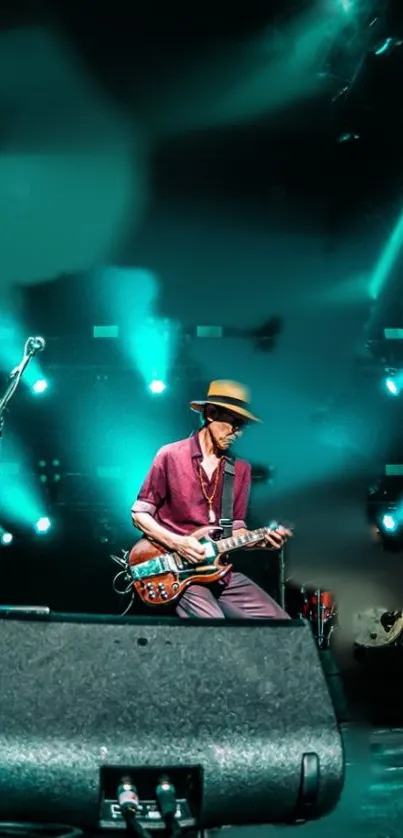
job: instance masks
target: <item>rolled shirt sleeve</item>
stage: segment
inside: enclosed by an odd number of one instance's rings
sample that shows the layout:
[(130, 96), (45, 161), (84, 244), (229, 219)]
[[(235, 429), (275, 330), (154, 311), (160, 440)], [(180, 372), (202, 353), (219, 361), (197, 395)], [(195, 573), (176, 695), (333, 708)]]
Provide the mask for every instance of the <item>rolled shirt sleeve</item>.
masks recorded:
[(251, 485), (251, 467), (249, 463), (244, 462), (244, 471), (236, 489), (234, 499), (234, 509), (233, 513), (234, 519), (233, 526), (233, 530), (243, 528), (247, 528), (246, 521)]
[(155, 458), (136, 499), (131, 509), (132, 513), (148, 513), (154, 516), (166, 497), (167, 491), (166, 457), (164, 449), (160, 449)]

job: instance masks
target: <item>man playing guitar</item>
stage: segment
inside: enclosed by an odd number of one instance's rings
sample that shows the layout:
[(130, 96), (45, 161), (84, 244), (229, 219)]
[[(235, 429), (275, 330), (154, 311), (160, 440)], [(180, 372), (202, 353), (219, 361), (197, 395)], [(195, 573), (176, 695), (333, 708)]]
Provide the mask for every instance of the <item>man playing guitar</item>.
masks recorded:
[[(221, 511), (224, 465), (229, 459), (229, 447), (240, 437), (247, 425), (260, 421), (249, 411), (249, 394), (246, 388), (236, 382), (226, 381), (212, 381), (205, 400), (191, 402), (191, 409), (203, 415), (204, 426), (191, 437), (165, 446), (159, 450), (132, 509), (133, 524), (148, 538), (161, 545), (162, 549), (174, 552), (188, 563), (196, 565), (205, 561), (205, 549), (191, 533), (197, 528), (210, 526), (212, 530), (218, 527)], [(288, 618), (286, 612), (261, 588), (241, 573), (230, 571), (225, 577), (210, 585), (192, 583), (181, 595), (176, 604), (176, 614), (181, 617), (220, 618)], [(251, 467), (245, 460), (235, 459), (233, 522), (234, 535), (239, 536), (248, 534), (245, 522), (251, 483)], [(265, 531), (264, 540), (249, 546), (278, 550), (292, 534), (290, 530), (280, 526), (274, 530)]]

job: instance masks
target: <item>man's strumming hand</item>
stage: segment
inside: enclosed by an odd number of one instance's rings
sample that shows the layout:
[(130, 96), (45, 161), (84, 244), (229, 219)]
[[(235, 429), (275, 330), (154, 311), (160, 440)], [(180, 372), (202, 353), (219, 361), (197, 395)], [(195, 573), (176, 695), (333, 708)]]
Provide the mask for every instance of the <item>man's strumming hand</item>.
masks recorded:
[(188, 561), (192, 564), (197, 564), (201, 562), (205, 559), (205, 548), (199, 543), (195, 537), (191, 536), (177, 536), (175, 539), (174, 549), (180, 556)]

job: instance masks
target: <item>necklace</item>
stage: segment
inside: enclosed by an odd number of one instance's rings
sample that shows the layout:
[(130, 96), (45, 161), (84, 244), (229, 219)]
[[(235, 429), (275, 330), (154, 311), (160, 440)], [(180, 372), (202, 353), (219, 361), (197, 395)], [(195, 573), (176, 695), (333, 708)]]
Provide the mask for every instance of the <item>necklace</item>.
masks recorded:
[(215, 523), (216, 519), (215, 513), (213, 509), (213, 502), (216, 494), (221, 466), (221, 460), (217, 467), (216, 472), (212, 494), (210, 495), (207, 494), (203, 478), (202, 469), (201, 463), (199, 466), (199, 476), (202, 492), (204, 496), (207, 501), (209, 509), (209, 523)]

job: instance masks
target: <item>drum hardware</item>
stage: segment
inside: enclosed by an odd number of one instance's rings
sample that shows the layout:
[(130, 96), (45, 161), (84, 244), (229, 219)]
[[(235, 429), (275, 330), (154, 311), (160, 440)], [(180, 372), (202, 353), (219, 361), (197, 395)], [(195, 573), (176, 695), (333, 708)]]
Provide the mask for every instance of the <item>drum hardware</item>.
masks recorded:
[[(325, 650), (329, 648), (333, 632), (337, 626), (337, 621), (338, 611), (333, 594), (329, 591), (318, 587), (304, 585), (297, 587), (298, 605), (297, 616), (301, 619), (305, 619), (311, 626), (317, 645), (320, 650)], [(286, 582), (293, 582), (289, 578)]]

